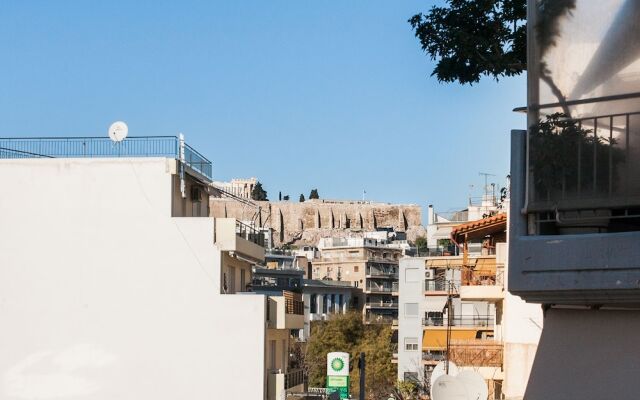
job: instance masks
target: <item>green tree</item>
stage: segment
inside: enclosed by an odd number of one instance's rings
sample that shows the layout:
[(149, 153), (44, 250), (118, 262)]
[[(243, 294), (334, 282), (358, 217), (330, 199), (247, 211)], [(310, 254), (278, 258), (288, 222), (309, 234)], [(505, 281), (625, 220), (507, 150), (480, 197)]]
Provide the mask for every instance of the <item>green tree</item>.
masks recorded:
[[(437, 63), (432, 73), (440, 82), (457, 82), (463, 84), (478, 83), (482, 76), (489, 76), (497, 80), (501, 77), (518, 75), (527, 70), (526, 55), (527, 27), (526, 20), (526, 0), (447, 0), (448, 7), (432, 7), (428, 14), (419, 13), (408, 19), (423, 50)], [(554, 45), (560, 31), (559, 24), (560, 18), (569, 14), (576, 8), (576, 0), (538, 0), (537, 7), (538, 20), (535, 28), (535, 32), (540, 60), (538, 73), (541, 80), (545, 82), (558, 100), (565, 115), (571, 116), (565, 95), (556, 84), (544, 60), (544, 56), (547, 50)]]
[(303, 202), (305, 201), (305, 197), (302, 193), (301, 195), (300, 193), (299, 202)]
[(284, 197), (283, 195), (283, 199), (284, 201), (288, 201), (290, 200), (290, 196), (289, 195), (285, 195)]
[(311, 327), (311, 334), (306, 346), (304, 357), (304, 362), (309, 378), (309, 385), (313, 387), (324, 387), (326, 383), (326, 354), (333, 351), (343, 351), (349, 353), (351, 358), (350, 391), (355, 396), (359, 391), (359, 373), (357, 365), (360, 352), (364, 352), (366, 356), (366, 397), (371, 399), (386, 398), (395, 391), (396, 370), (391, 361), (393, 351), (391, 341), (392, 331), (390, 326), (377, 324), (367, 325), (363, 324), (361, 313), (352, 312), (345, 314), (337, 314), (327, 321), (313, 321)]
[(251, 196), (252, 200), (259, 201), (266, 201), (268, 200), (267, 196), (267, 192), (263, 189), (261, 182), (257, 181), (251, 193)]
[(320, 198), (317, 189), (312, 189), (309, 196), (309, 199), (318, 199)]
[(428, 245), (427, 238), (423, 236), (417, 236), (415, 240), (415, 244), (418, 255), (422, 252), (428, 250)]
[(462, 84), (478, 83), (482, 76), (489, 76), (497, 80), (501, 77), (518, 75), (526, 70), (526, 0), (447, 0), (447, 6), (443, 7), (433, 6), (427, 14), (418, 13), (408, 20), (419, 40), (422, 48), (437, 64), (432, 72), (440, 82), (458, 82)]

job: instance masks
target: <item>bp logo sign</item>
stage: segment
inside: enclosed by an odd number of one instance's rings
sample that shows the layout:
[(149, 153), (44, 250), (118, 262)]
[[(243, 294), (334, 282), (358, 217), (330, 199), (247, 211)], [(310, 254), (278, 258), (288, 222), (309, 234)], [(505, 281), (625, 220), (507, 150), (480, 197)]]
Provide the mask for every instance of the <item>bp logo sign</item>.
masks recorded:
[(339, 392), (340, 399), (348, 399), (349, 375), (349, 354), (341, 352), (333, 352), (328, 354), (327, 355), (327, 393), (330, 394), (335, 392)]
[[(341, 372), (345, 365), (343, 360), (340, 358), (334, 358), (330, 363), (330, 365), (332, 372)], [(327, 374), (332, 376), (332, 373)]]

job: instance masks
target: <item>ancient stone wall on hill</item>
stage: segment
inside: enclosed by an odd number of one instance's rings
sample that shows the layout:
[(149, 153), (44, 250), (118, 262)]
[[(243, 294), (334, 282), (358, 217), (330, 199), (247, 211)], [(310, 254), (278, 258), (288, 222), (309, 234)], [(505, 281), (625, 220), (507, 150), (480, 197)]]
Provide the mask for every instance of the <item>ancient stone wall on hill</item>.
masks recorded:
[(318, 240), (323, 237), (348, 237), (359, 236), (368, 231), (374, 231), (378, 228), (391, 227), (398, 232), (406, 232), (408, 240), (413, 241), (417, 236), (426, 235), (422, 225), (421, 206), (354, 201), (308, 200), (302, 203), (286, 201), (274, 202), (256, 202), (261, 208), (259, 215), (256, 208), (227, 198), (211, 198), (210, 205), (211, 215), (215, 217), (232, 217), (242, 220), (253, 220), (274, 230), (274, 242), (277, 247), (286, 244), (302, 245), (301, 244), (317, 245)]

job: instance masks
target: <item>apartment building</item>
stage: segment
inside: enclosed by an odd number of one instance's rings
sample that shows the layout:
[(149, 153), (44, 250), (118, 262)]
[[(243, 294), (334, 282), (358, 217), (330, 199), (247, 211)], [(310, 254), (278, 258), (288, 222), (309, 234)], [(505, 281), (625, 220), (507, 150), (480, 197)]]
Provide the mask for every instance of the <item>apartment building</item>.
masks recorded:
[(318, 280), (310, 280), (304, 279), (303, 294), (305, 309), (305, 323), (302, 340), (307, 340), (311, 332), (311, 322), (325, 320), (336, 314), (343, 314), (350, 311), (361, 312), (363, 307), (361, 300), (363, 296), (362, 289), (354, 287), (352, 283), (348, 281)]
[(507, 214), (499, 214), (494, 216), (452, 227), (450, 238), (460, 249), (460, 255), (407, 258), (400, 261), (400, 281), (397, 361), (398, 365), (398, 379), (416, 381), (423, 384), (423, 389), (428, 392), (431, 372), (438, 363), (448, 359), (461, 370), (469, 369), (479, 372), (486, 381), (491, 399), (516, 398), (523, 396), (540, 333), (542, 321), (541, 311), (538, 307), (525, 304), (520, 298), (506, 294), (505, 272), (508, 267), (506, 252)]
[(303, 390), (301, 372), (289, 370), (288, 342), (290, 329), (303, 328), (302, 303), (280, 296), (269, 297), (248, 292), (244, 283), (252, 281), (250, 264), (265, 260), (259, 237), (233, 219), (208, 217), (208, 185), (211, 179), (211, 162), (177, 137), (137, 137), (116, 144), (105, 138), (2, 139), (0, 143), (0, 181), (8, 188), (0, 198), (0, 290), (2, 296), (0, 342), (0, 373), (5, 378), (0, 394), (1, 398), (77, 398), (111, 399), (115, 397), (169, 399), (183, 398), (276, 399), (288, 392)]
[(397, 295), (398, 269), (399, 261), (402, 256), (402, 248), (393, 247), (384, 241), (367, 238), (322, 238), (319, 245), (321, 257), (313, 261), (312, 274), (315, 279), (351, 282), (352, 286), (363, 289), (363, 297), (361, 302), (364, 306), (363, 311), (364, 321), (370, 323), (391, 323), (397, 316), (398, 310)]

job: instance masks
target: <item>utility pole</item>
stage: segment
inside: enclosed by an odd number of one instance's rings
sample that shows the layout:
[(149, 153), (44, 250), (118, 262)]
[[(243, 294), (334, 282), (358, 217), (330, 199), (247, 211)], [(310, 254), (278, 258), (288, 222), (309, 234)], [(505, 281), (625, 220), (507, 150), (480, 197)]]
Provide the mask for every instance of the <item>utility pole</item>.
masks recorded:
[(362, 352), (360, 354), (359, 361), (358, 365), (360, 374), (359, 387), (360, 388), (359, 393), (359, 400), (365, 400), (365, 354), (366, 353)]

